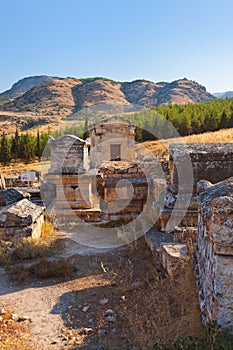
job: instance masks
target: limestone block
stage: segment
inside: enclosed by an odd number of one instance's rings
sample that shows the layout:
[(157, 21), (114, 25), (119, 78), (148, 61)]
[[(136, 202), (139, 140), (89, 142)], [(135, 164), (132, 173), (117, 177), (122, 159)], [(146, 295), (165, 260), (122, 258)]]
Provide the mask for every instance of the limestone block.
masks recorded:
[(185, 266), (185, 264), (189, 261), (188, 250), (187, 246), (184, 244), (173, 242), (171, 243), (163, 244), (160, 249), (161, 264), (169, 276), (173, 278), (177, 277), (178, 274), (182, 271)]

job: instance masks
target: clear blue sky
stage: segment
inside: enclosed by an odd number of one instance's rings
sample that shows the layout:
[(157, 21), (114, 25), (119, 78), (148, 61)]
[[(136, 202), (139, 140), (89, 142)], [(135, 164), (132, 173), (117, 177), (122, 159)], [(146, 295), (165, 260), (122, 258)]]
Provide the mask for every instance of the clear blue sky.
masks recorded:
[(154, 81), (172, 81), (176, 79), (185, 77), (202, 83), (210, 92), (233, 90), (233, 0), (218, 1), (214, 0), (6, 0), (2, 0), (0, 9), (1, 13), (0, 27), (1, 31), (0, 86), (0, 91), (7, 89), (17, 80), (26, 76), (44, 74), (48, 75), (81, 77), (102, 76), (121, 81), (143, 78)]

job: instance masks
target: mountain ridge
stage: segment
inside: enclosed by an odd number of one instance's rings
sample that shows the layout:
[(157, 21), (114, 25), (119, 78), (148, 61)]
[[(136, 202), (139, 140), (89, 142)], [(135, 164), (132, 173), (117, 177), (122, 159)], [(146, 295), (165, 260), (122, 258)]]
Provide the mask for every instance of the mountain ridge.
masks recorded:
[(82, 78), (76, 78), (70, 77), (64, 78), (43, 75), (24, 78), (13, 84), (12, 88), (0, 94), (0, 116), (4, 114), (5, 120), (7, 113), (12, 115), (11, 119), (12, 121), (14, 116), (18, 118), (17, 122), (22, 125), (22, 118), (40, 118), (41, 124), (44, 117), (44, 124), (51, 122), (57, 125), (60, 121), (72, 116), (79, 111), (88, 109), (102, 112), (106, 114), (119, 114), (135, 111), (154, 106), (174, 104), (185, 104), (199, 102), (211, 101), (216, 98), (207, 92), (205, 87), (194, 81), (185, 78), (176, 80), (170, 83), (164, 81), (157, 83), (143, 79), (138, 79), (130, 82), (126, 81), (122, 82), (102, 77)]

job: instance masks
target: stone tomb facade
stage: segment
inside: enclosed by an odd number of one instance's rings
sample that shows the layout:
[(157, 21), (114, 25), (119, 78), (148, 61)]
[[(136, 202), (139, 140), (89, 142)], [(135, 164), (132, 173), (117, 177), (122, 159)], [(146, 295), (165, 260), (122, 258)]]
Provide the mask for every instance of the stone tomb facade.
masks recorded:
[(92, 125), (90, 129), (90, 141), (91, 145), (90, 154), (90, 161), (91, 167), (96, 167), (100, 166), (102, 162), (107, 161), (127, 161), (131, 163), (135, 162), (135, 153), (134, 149), (135, 139), (135, 125), (131, 122), (127, 120), (120, 117), (110, 117), (112, 118), (107, 118), (97, 123)]

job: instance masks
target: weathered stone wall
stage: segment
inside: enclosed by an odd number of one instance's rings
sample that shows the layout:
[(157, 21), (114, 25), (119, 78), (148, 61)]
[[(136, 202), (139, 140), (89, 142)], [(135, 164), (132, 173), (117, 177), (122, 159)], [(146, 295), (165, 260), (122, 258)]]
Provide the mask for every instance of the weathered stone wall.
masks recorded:
[[(169, 146), (170, 162), (170, 182), (176, 186), (178, 186), (178, 182), (177, 167), (182, 167), (182, 165), (186, 156), (189, 156), (192, 164), (193, 169), (194, 183), (194, 193), (196, 190), (196, 185), (198, 181), (202, 179), (211, 181), (213, 183), (217, 183), (229, 177), (233, 176), (233, 143), (191, 143), (189, 144), (172, 144)], [(184, 172), (186, 170), (184, 167)]]
[(195, 268), (197, 280), (197, 285), (202, 313), (203, 321), (208, 322), (215, 320), (221, 325), (225, 327), (229, 327), (233, 328), (233, 234), (233, 177), (216, 185), (211, 186), (204, 192), (200, 193), (200, 208), (198, 230), (196, 260), (196, 266)]

